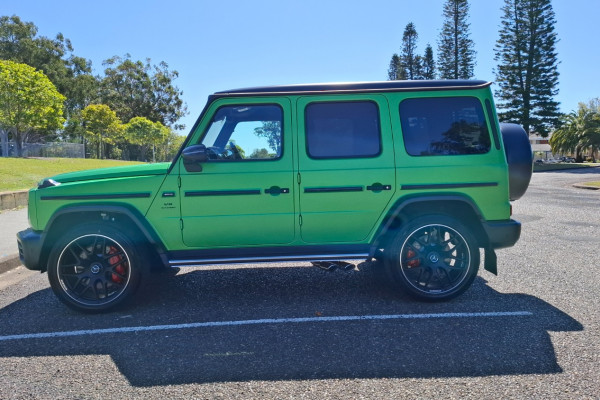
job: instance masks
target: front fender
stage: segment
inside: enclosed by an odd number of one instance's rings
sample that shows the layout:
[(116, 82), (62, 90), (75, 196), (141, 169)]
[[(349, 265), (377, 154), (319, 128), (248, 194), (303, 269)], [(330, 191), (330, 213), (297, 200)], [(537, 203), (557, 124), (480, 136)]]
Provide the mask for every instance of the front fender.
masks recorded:
[(19, 239), (24, 251), (22, 259), (27, 261), (26, 268), (45, 271), (47, 259), (55, 239), (58, 235), (76, 224), (87, 222), (113, 222), (120, 225), (119, 229), (135, 233), (139, 243), (147, 243), (156, 249), (163, 263), (166, 263), (166, 251), (162, 242), (154, 229), (140, 211), (125, 204), (87, 204), (67, 206), (56, 211), (50, 219), (43, 232), (38, 232), (31, 230), (23, 231)]

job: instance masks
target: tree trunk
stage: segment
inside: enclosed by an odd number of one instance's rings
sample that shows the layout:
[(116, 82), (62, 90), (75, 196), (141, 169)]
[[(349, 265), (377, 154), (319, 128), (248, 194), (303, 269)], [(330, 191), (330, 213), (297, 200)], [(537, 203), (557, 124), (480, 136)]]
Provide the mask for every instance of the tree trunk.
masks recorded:
[(4, 157), (8, 157), (8, 132), (4, 130), (0, 130), (0, 138), (1, 142), (2, 152), (1, 156)]
[(15, 156), (18, 157), (22, 157), (23, 149), (23, 138), (21, 134), (17, 131), (15, 131), (13, 135), (13, 139), (15, 144)]

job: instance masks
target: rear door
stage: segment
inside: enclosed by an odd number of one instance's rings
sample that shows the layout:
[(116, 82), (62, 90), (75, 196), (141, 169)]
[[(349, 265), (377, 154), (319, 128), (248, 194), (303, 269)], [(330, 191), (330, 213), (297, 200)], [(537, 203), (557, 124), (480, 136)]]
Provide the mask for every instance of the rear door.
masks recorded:
[(348, 243), (365, 241), (375, 228), (395, 190), (394, 152), (387, 100), (379, 95), (309, 96), (299, 98), (297, 102), (298, 126), (298, 170), (301, 235), (303, 241), (316, 244), (331, 243)]

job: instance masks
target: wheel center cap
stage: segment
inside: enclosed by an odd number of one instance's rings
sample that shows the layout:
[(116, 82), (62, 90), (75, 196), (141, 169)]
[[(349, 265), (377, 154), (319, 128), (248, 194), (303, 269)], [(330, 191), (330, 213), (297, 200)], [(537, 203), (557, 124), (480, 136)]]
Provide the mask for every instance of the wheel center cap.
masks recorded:
[(95, 263), (91, 265), (90, 270), (93, 274), (97, 274), (101, 271), (102, 267), (100, 264), (96, 263)]
[(429, 259), (432, 263), (436, 263), (439, 262), (439, 255), (436, 253), (430, 253), (428, 257)]

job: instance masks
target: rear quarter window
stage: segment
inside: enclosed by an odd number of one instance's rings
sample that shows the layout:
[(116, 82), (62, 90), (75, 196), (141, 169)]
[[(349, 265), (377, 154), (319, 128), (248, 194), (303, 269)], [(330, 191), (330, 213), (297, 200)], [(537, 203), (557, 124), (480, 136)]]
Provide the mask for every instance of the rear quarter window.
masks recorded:
[(482, 154), (489, 152), (491, 143), (483, 108), (479, 99), (472, 97), (446, 97), (442, 98), (425, 98), (405, 99), (400, 103), (399, 110), (404, 142), (407, 153), (412, 156), (432, 156), (455, 155)]

